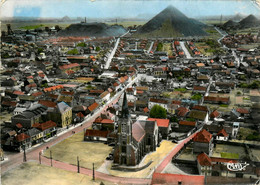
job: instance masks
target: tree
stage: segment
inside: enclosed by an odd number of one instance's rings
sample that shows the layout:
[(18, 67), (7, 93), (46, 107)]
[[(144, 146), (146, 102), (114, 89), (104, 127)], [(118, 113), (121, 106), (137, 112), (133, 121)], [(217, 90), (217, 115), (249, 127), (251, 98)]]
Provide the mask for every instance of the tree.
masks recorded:
[(86, 43), (82, 42), (80, 43), (78, 43), (77, 46), (80, 47), (86, 47)]
[(167, 115), (165, 114), (167, 113), (166, 109), (165, 109), (159, 105), (154, 105), (151, 110), (150, 113), (150, 117), (153, 118), (166, 118)]
[(98, 46), (97, 45), (96, 50), (97, 52), (101, 50), (102, 49)]
[(69, 51), (68, 52), (69, 55), (74, 55), (79, 54), (78, 50), (75, 48)]

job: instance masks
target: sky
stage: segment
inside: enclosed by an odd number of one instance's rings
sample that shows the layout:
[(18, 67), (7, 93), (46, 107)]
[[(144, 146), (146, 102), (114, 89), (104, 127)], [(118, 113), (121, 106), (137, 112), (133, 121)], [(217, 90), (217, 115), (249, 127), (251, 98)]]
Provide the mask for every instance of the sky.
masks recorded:
[(0, 9), (1, 17), (51, 17), (64, 17), (62, 16), (77, 17), (102, 18), (113, 18), (118, 17), (125, 18), (130, 17), (128, 18), (140, 17), (146, 14), (149, 15), (155, 15), (161, 11), (169, 5), (173, 5), (182, 12), (189, 17), (215, 16), (226, 15), (233, 15), (239, 13), (247, 15), (252, 14), (260, 17), (260, 8), (249, 0), (173, 0), (104, 0), (5, 0)]

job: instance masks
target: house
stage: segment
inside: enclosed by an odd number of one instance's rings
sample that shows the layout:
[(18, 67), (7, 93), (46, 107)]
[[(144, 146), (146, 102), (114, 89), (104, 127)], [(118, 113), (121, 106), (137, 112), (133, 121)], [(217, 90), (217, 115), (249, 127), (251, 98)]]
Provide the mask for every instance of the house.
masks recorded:
[(110, 98), (110, 93), (108, 91), (104, 91), (99, 97), (100, 97), (102, 101), (107, 102)]
[(193, 129), (197, 126), (197, 122), (195, 121), (190, 121), (182, 120), (180, 121), (179, 122), (179, 126), (178, 131), (181, 132), (188, 132)]
[(208, 121), (208, 112), (197, 110), (191, 110), (188, 115), (188, 117), (198, 121), (203, 121), (201, 122), (207, 123)]
[(70, 63), (72, 64), (67, 64), (60, 66), (59, 65), (59, 69), (60, 69), (62, 73), (66, 73), (74, 71), (72, 72), (76, 72), (80, 70), (80, 65), (77, 63)]
[(204, 103), (219, 104), (224, 104), (228, 105), (230, 102), (230, 98), (228, 97), (222, 97), (216, 96), (218, 97), (210, 96), (204, 96)]
[(51, 120), (56, 123), (58, 127), (63, 127), (61, 128), (68, 127), (72, 122), (72, 108), (64, 102), (57, 103), (57, 106), (54, 108), (49, 109), (46, 118), (46, 120)]
[[(211, 175), (212, 176), (216, 176), (220, 178), (220, 177), (224, 177), (225, 179), (229, 177), (233, 177), (232, 182), (236, 179), (240, 178), (239, 182), (247, 182), (242, 179), (243, 178), (255, 179), (259, 179), (259, 167), (243, 162), (245, 161), (241, 161), (234, 159), (229, 159), (213, 157), (209, 157), (206, 153), (202, 153), (197, 156), (197, 167), (200, 175), (202, 175), (207, 176), (209, 180)], [(257, 180), (254, 180), (250, 182), (254, 182)], [(230, 180), (229, 182), (227, 181), (228, 184), (230, 184)], [(251, 184), (253, 183), (248, 183)]]
[(211, 155), (213, 147), (213, 143), (212, 145), (213, 139), (212, 134), (211, 134), (207, 131), (204, 129), (202, 131), (198, 132), (194, 138), (193, 139), (193, 149), (194, 153), (198, 153), (205, 152), (207, 154)]
[(30, 136), (24, 133), (21, 133), (17, 135), (14, 138), (13, 145), (14, 149), (15, 149), (21, 152), (21, 150), (22, 152), (24, 148), (29, 148), (31, 147), (31, 143)]
[(110, 133), (111, 133), (111, 132), (107, 130), (108, 131), (99, 130), (87, 129), (84, 135), (84, 141), (92, 141), (96, 140), (98, 141), (100, 140), (107, 141), (108, 138)]
[(166, 100), (151, 98), (149, 100), (148, 108), (151, 110), (154, 105), (159, 105), (165, 109), (168, 110), (168, 101)]
[(207, 87), (201, 86), (193, 86), (193, 93), (196, 93), (205, 94), (206, 90), (207, 90)]
[(90, 105), (87, 109), (87, 113), (93, 113), (95, 109), (96, 110), (98, 108), (99, 104), (95, 102), (94, 103)]
[(94, 128), (98, 130), (109, 131), (113, 132), (115, 129), (115, 125), (114, 121), (110, 119), (106, 119), (101, 117), (99, 117), (95, 119), (93, 123), (93, 128)]
[(37, 138), (38, 137), (34, 138), (41, 141), (44, 139), (46, 139), (55, 135), (57, 131), (56, 126), (57, 128), (57, 124), (51, 120), (41, 123), (36, 123), (32, 126), (35, 128), (36, 128), (41, 131), (42, 135), (41, 135)]
[(43, 136), (43, 132), (42, 132), (39, 130), (35, 128), (30, 128), (30, 129), (26, 131), (26, 134), (30, 136), (31, 141), (32, 145), (36, 144), (42, 141)]
[(215, 110), (211, 112), (209, 117), (211, 118), (209, 119), (214, 119), (219, 117), (220, 115), (220, 113), (216, 110)]
[(170, 121), (169, 119), (165, 119), (151, 118), (146, 119), (149, 121), (154, 121), (156, 122), (159, 129), (159, 133), (160, 133), (163, 139), (167, 139), (170, 129)]
[(227, 134), (227, 132), (223, 129), (222, 129), (217, 133), (216, 138), (216, 140), (225, 141), (227, 141), (229, 136), (229, 134)]
[(19, 123), (25, 128), (31, 128), (34, 123), (37, 123), (41, 121), (42, 119), (42, 114), (46, 114), (47, 112), (47, 107), (44, 106), (40, 104), (37, 104), (35, 105), (29, 109), (25, 111), (24, 111), (20, 114), (15, 115), (11, 117), (12, 126), (14, 126), (18, 123)]
[(176, 111), (177, 116), (180, 117), (185, 117), (189, 111), (189, 109), (185, 107), (179, 107)]
[(199, 174), (207, 176), (211, 176), (212, 168), (213, 164), (212, 166), (212, 161), (210, 157), (205, 153), (204, 152), (200, 154), (197, 157), (197, 167), (199, 171)]

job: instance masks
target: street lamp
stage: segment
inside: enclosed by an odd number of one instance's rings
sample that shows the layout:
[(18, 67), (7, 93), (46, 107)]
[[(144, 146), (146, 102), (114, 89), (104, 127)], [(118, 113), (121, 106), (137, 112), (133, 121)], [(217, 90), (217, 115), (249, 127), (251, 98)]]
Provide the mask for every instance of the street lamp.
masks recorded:
[(94, 166), (94, 162), (93, 164), (93, 179), (95, 182), (95, 173)]
[(79, 157), (77, 155), (77, 163), (78, 173), (80, 173), (80, 166), (79, 161)]
[(24, 143), (22, 146), (22, 148), (24, 151), (24, 155), (23, 162), (26, 162), (27, 161), (26, 156), (26, 150), (25, 152), (26, 148)]
[(53, 166), (52, 161), (52, 151), (50, 149), (50, 154), (51, 166)]

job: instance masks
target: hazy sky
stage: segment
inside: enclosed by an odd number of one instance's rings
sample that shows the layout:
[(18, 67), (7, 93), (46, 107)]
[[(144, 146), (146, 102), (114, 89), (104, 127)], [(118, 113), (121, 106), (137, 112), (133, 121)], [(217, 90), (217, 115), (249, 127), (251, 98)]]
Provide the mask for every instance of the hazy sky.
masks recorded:
[(66, 15), (70, 17), (79, 17), (77, 16), (96, 18), (124, 17), (137, 17), (145, 14), (154, 15), (161, 11), (170, 4), (174, 6), (185, 14), (190, 17), (208, 16), (217, 15), (232, 15), (238, 13), (247, 14), (254, 14), (260, 17), (260, 8), (249, 0), (242, 0), (238, 1), (234, 0), (226, 0), (228, 1), (220, 0), (169, 0), (165, 1), (151, 0), (153, 1), (145, 0), (138, 0), (134, 1), (126, 0), (77, 0), (6, 0), (2, 5), (0, 11), (3, 17), (23, 16), (30, 17), (62, 17)]

